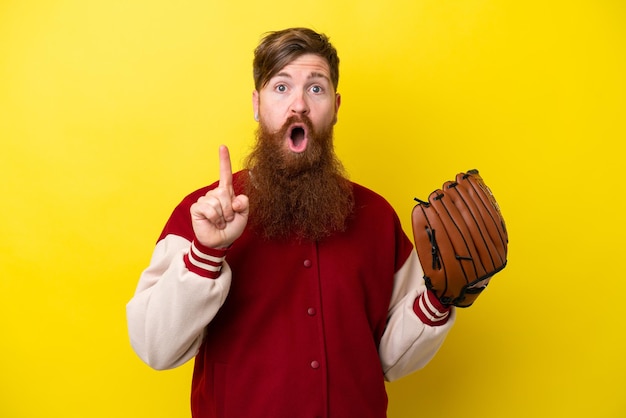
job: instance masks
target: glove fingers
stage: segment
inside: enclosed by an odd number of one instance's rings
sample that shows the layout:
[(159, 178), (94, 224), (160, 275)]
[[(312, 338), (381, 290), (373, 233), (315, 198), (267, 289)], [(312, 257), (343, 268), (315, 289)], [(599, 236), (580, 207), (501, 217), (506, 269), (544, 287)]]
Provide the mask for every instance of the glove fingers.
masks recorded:
[(481, 261), (481, 255), (478, 251), (474, 235), (476, 231), (469, 227), (462, 213), (457, 207), (452, 199), (449, 189), (451, 182), (446, 182), (443, 187), (446, 192), (440, 195), (431, 194), (429, 200), (432, 206), (437, 212), (442, 220), (442, 227), (446, 227), (446, 232), (455, 251), (450, 255), (455, 257), (465, 274), (465, 278), (469, 284), (476, 279), (485, 276), (488, 272)]
[[(473, 174), (463, 175), (462, 173), (457, 176), (457, 180), (461, 186), (461, 190), (467, 193), (466, 200), (472, 200), (476, 204), (480, 214), (487, 228), (486, 230), (494, 244), (500, 259), (500, 265), (506, 263), (507, 256), (508, 236), (504, 220), (494, 196), (481, 178), (479, 174)], [(460, 175), (463, 178), (459, 179)]]
[[(470, 231), (470, 245), (474, 245), (479, 256), (476, 261), (482, 265), (485, 272), (494, 272), (506, 261), (502, 256), (502, 252), (497, 246), (502, 243), (491, 215), (485, 207), (480, 198), (478, 198), (472, 186), (468, 180), (460, 180), (463, 182), (457, 183), (449, 182), (445, 184), (450, 199), (458, 210), (460, 215)], [(494, 242), (496, 238), (498, 242)]]
[[(459, 287), (448, 282), (449, 278), (463, 278), (467, 276), (456, 259), (449, 257), (445, 258), (441, 255), (455, 254), (455, 250), (438, 212), (430, 206), (419, 204), (414, 207), (412, 215), (412, 222), (416, 251), (425, 272), (425, 279), (427, 287), (444, 303), (451, 303), (458, 295), (452, 293)], [(465, 279), (463, 285), (468, 284)]]

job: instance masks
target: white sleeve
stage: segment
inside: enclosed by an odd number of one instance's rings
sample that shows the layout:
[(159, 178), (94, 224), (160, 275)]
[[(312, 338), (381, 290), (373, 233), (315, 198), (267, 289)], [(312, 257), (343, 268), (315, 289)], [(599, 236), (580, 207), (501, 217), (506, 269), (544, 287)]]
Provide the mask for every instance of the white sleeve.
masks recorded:
[[(398, 379), (424, 367), (434, 356), (442, 344), (455, 319), (455, 307), (449, 310), (443, 309), (433, 298), (432, 292), (427, 292), (423, 278), (423, 272), (416, 251), (414, 250), (400, 270), (396, 273), (393, 293), (389, 311), (388, 323), (380, 343), (379, 352), (386, 380), (390, 381)], [(420, 316), (417, 315), (415, 309), (419, 310)]]
[(132, 347), (139, 357), (152, 368), (160, 370), (172, 368), (182, 365), (196, 355), (202, 342), (205, 328), (214, 317), (226, 299), (230, 286), (232, 274), (223, 258), (214, 260), (221, 265), (221, 272), (216, 279), (204, 277), (189, 270), (184, 260), (191, 251), (197, 251), (188, 240), (176, 235), (168, 235), (157, 243), (149, 267), (141, 274), (135, 294), (126, 307), (128, 330)]

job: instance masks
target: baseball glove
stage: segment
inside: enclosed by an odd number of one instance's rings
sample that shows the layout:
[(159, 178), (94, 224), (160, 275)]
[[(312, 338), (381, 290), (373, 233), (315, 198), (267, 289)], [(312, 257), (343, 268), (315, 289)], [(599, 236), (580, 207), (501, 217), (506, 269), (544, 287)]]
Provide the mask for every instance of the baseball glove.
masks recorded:
[(455, 181), (446, 181), (441, 188), (432, 192), (427, 201), (415, 199), (418, 203), (412, 211), (412, 226), (417, 253), (422, 265), (426, 285), (439, 299), (443, 304), (464, 307), (469, 307), (486, 287), (492, 276), (504, 268), (507, 263), (508, 236), (505, 223), (495, 198), (480, 176), (478, 170), (470, 170), (466, 173), (458, 173)]

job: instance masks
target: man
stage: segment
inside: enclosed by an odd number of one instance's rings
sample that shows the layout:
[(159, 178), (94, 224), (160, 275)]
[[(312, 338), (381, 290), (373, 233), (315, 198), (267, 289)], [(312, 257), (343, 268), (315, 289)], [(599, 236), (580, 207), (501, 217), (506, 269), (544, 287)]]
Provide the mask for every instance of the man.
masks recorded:
[(253, 109), (258, 125), (257, 142), (242, 171), (233, 174), (227, 147), (220, 147), (220, 181), (188, 195), (174, 211), (159, 238), (149, 267), (142, 273), (135, 295), (126, 307), (132, 347), (145, 362), (157, 370), (176, 367), (195, 357), (190, 409), (194, 418), (232, 417), (251, 418), (336, 417), (385, 418), (387, 403), (384, 381), (396, 379), (423, 367), (435, 354), (453, 323), (454, 310), (441, 304), (424, 285), (422, 269), (414, 249), (392, 207), (379, 195), (347, 180), (333, 150), (333, 128), (342, 99), (337, 92), (339, 58), (326, 36), (308, 29), (294, 28), (267, 34), (255, 51)]

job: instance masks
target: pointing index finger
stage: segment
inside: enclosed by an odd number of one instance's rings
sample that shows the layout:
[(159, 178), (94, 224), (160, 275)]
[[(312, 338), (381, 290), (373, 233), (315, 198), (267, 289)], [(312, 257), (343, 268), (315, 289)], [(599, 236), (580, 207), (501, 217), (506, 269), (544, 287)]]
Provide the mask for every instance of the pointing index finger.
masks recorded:
[(220, 168), (219, 187), (225, 187), (232, 188), (232, 170), (229, 152), (228, 148), (224, 145), (221, 145), (219, 149)]

